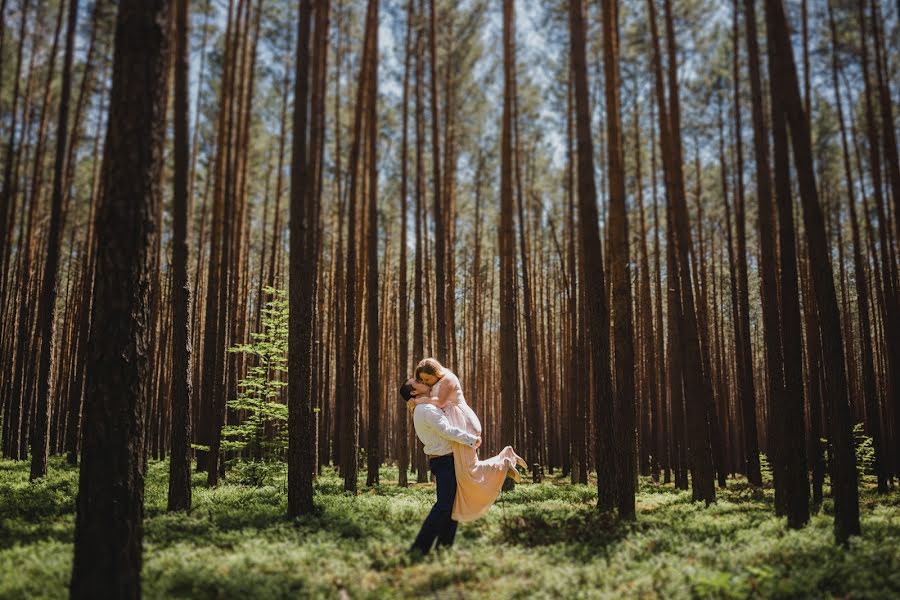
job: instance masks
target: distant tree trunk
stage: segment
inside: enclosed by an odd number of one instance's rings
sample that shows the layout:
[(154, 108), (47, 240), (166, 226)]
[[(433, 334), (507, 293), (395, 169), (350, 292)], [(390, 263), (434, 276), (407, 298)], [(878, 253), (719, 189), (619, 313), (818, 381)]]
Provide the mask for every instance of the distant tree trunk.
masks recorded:
[(660, 239), (660, 221), (658, 211), (656, 152), (657, 151), (656, 128), (654, 122), (655, 110), (651, 100), (651, 172), (654, 227), (655, 319), (656, 337), (658, 344), (656, 356), (657, 386), (656, 392), (658, 399), (657, 408), (656, 427), (659, 431), (659, 439), (657, 449), (660, 459), (660, 465), (663, 472), (663, 483), (671, 483), (671, 459), (669, 437), (671, 414), (667, 401), (666, 367), (667, 369), (665, 335), (663, 325), (661, 260)]
[(366, 275), (367, 299), (366, 308), (369, 376), (368, 385), (369, 403), (367, 449), (367, 486), (377, 485), (379, 481), (379, 468), (381, 461), (381, 375), (379, 369), (380, 338), (378, 300), (378, 204), (377, 135), (378, 19), (378, 0), (370, 0), (369, 6), (371, 31), (367, 37), (371, 36), (368, 58), (369, 62), (368, 70), (366, 107), (367, 111), (368, 175), (367, 271)]
[[(524, 193), (521, 177), (521, 143), (519, 135), (517, 84), (515, 49), (514, 13), (512, 27), (510, 46), (512, 55), (510, 61), (512, 72), (510, 76), (512, 87), (511, 95), (512, 115), (513, 156), (515, 161), (516, 186), (516, 208), (519, 225), (520, 258), (522, 267), (522, 282), (525, 362), (524, 385), (524, 400), (527, 428), (527, 437), (529, 460), (534, 484), (542, 481), (542, 471), (545, 461), (542, 438), (543, 426), (543, 415), (540, 404), (540, 394), (538, 378), (537, 347), (535, 321), (536, 317), (533, 305), (531, 266), (529, 258), (523, 197)], [(503, 242), (509, 244), (512, 255), (510, 260), (515, 262), (514, 239)], [(514, 229), (511, 233), (515, 237)]]
[(288, 517), (295, 517), (313, 510), (313, 473), (315, 468), (314, 425), (310, 384), (312, 361), (312, 320), (314, 303), (312, 261), (309, 238), (314, 234), (310, 203), (310, 188), (312, 184), (309, 170), (308, 125), (308, 104), (310, 77), (310, 33), (313, 16), (312, 0), (301, 0), (298, 17), (290, 187), (290, 220), (291, 226), (290, 249), (289, 341), (288, 418)]
[(870, 293), (856, 210), (855, 187), (850, 160), (838, 74), (837, 43), (837, 31), (832, 7), (829, 3), (829, 23), (831, 35), (831, 58), (832, 80), (835, 92), (838, 119), (840, 128), (843, 162), (847, 186), (847, 201), (853, 244), (854, 277), (858, 296), (858, 316), (860, 324), (862, 363), (862, 388), (869, 427), (868, 432), (873, 439), (875, 469), (879, 494), (888, 492), (887, 477), (888, 458), (885, 452), (884, 431), (878, 401), (873, 354), (873, 341), (869, 313)]
[[(377, 33), (378, 0), (369, 0), (367, 11), (363, 57), (361, 62), (356, 105), (354, 115), (353, 138), (350, 151), (350, 170), (348, 229), (348, 249), (345, 278), (349, 284), (357, 269), (357, 242), (356, 238), (357, 218), (357, 205), (360, 194), (360, 158), (363, 139), (363, 118), (371, 92), (367, 78), (375, 76), (371, 70), (378, 62), (370, 57), (373, 53), (377, 55), (376, 37)], [(348, 451), (345, 457), (344, 491), (357, 492), (360, 410), (356, 376), (358, 363), (357, 358), (358, 332), (356, 326), (356, 296), (359, 291), (348, 286), (346, 290), (345, 310), (345, 335), (347, 346), (342, 367), (343, 375), (348, 380), (341, 387), (344, 404), (347, 410), (345, 447)], [(377, 288), (369, 293), (377, 294)]]
[[(893, 126), (894, 118), (890, 87), (882, 32), (883, 22), (878, 3), (874, 0), (870, 0), (871, 17), (873, 26), (874, 39), (875, 69), (879, 95), (883, 135), (882, 140), (886, 166), (892, 193), (894, 223), (896, 230), (896, 236), (900, 236), (900, 160), (898, 154), (896, 134)], [(894, 354), (891, 364), (893, 368), (900, 363), (900, 319), (895, 319), (891, 342), (887, 352)], [(895, 408), (896, 425), (900, 426), (900, 402), (900, 384), (894, 383), (891, 391)], [(897, 272), (895, 272), (895, 288), (900, 285)], [(900, 291), (895, 289), (895, 296), (900, 295)], [(895, 300), (895, 310), (900, 309)], [(890, 223), (884, 225), (890, 230)], [(894, 266), (896, 271), (896, 254)]]
[[(573, 143), (575, 139), (574, 130), (574, 86), (571, 59), (570, 61), (567, 84), (567, 169), (568, 261), (568, 278), (570, 282), (569, 309), (569, 370), (567, 382), (571, 389), (577, 389), (580, 373), (588, 368), (584, 361), (584, 340), (580, 317), (583, 313), (583, 304), (580, 300), (580, 289), (583, 285), (579, 286), (581, 260), (580, 243), (576, 229), (575, 212), (575, 149)], [(581, 397), (570, 401), (569, 410), (569, 426), (571, 430), (571, 469), (572, 483), (588, 484), (587, 472), (586, 403)], [(590, 392), (590, 384), (586, 382), (584, 391)]]
[[(893, 408), (895, 437), (900, 440), (900, 376), (900, 321), (900, 280), (897, 273), (897, 264), (886, 207), (887, 202), (882, 191), (881, 158), (879, 146), (883, 149), (884, 166), (889, 176), (890, 194), (893, 198), (897, 232), (900, 236), (900, 167), (898, 167), (897, 148), (890, 94), (883, 77), (881, 66), (880, 32), (876, 5), (871, 3), (876, 82), (881, 112), (881, 127), (876, 122), (871, 98), (874, 94), (869, 68), (866, 22), (864, 7), (865, 1), (859, 0), (861, 60), (865, 85), (864, 93), (873, 187), (879, 220), (879, 237), (881, 245), (882, 279), (885, 301), (883, 313), (883, 325), (887, 334), (885, 356), (889, 373), (886, 379), (886, 401)], [(900, 473), (900, 442), (895, 440), (895, 460), (899, 466), (894, 470)]]
[(501, 444), (514, 444), (515, 428), (519, 415), (517, 404), (518, 400), (518, 367), (519, 357), (516, 324), (515, 306), (516, 280), (514, 250), (515, 235), (513, 221), (513, 106), (515, 57), (514, 0), (503, 0), (503, 38), (504, 94), (501, 128), (500, 225), (498, 232), (498, 244), (500, 259), (500, 319), (501, 323), (500, 342), (502, 419)]
[(850, 535), (859, 535), (860, 529), (857, 478), (846, 376), (840, 317), (834, 285), (834, 280), (821, 207), (819, 203), (813, 166), (809, 123), (803, 109), (787, 20), (781, 0), (766, 0), (766, 18), (769, 44), (775, 47), (773, 55), (777, 57), (776, 79), (771, 84), (781, 92), (774, 99), (785, 113), (792, 143), (793, 157), (797, 173), (806, 234), (813, 274), (814, 289), (822, 332), (824, 364), (823, 368), (826, 378), (826, 401), (829, 406), (833, 457), (832, 480), (835, 505), (835, 537), (841, 543), (846, 543)]
[[(202, 374), (198, 402), (198, 422), (197, 441), (199, 445), (210, 446), (212, 441), (219, 384), (217, 366), (220, 349), (224, 354), (224, 332), (219, 330), (220, 314), (224, 316), (225, 307), (220, 304), (221, 288), (228, 286), (222, 279), (222, 264), (225, 260), (223, 250), (227, 246), (225, 228), (229, 220), (225, 214), (231, 204), (225, 201), (223, 187), (226, 140), (228, 136), (226, 115), (230, 97), (232, 72), (231, 66), (233, 15), (233, 0), (229, 0), (219, 100), (219, 111), (217, 116), (215, 157), (212, 164), (213, 198), (212, 227), (210, 234), (210, 251), (207, 274), (203, 344)], [(210, 449), (197, 451), (197, 470), (208, 471), (210, 462)]]
[[(399, 312), (399, 364), (404, 377), (409, 376), (409, 324), (407, 271), (408, 183), (408, 112), (410, 61), (412, 50), (412, 26), (414, 15), (414, 7), (413, 0), (408, 0), (404, 62), (403, 95), (402, 99), (401, 184), (400, 202), (401, 206), (401, 241), (400, 248), (398, 294)], [(399, 474), (398, 485), (405, 488), (408, 484), (409, 452), (408, 416), (404, 406), (398, 410), (398, 468)]]
[[(735, 0), (733, 8), (734, 16), (734, 59), (733, 63), (734, 93), (735, 136), (737, 162), (735, 207), (736, 253), (738, 297), (738, 320), (735, 324), (736, 350), (739, 408), (741, 412), (744, 453), (744, 468), (746, 477), (752, 485), (762, 486), (760, 464), (756, 412), (756, 392), (754, 384), (750, 327), (748, 264), (746, 237), (746, 227), (743, 174), (744, 170), (742, 132), (742, 108), (740, 103), (739, 38), (738, 17), (739, 13), (738, 0)], [(754, 68), (759, 72), (757, 43), (754, 32), (754, 39), (748, 46), (748, 55), (752, 44), (756, 63)], [(757, 178), (758, 188), (756, 193), (761, 194), (763, 189), (768, 189), (768, 179), (763, 183)], [(767, 150), (763, 147), (757, 149), (757, 162), (767, 155)], [(768, 177), (768, 168), (766, 164), (764, 176)], [(753, 88), (753, 97), (756, 98), (757, 89)], [(756, 125), (756, 116), (754, 111), (754, 132)], [(757, 110), (754, 102), (753, 111)], [(755, 23), (752, 27), (755, 32)]]
[[(96, 215), (102, 193), (100, 171), (100, 117), (98, 117), (97, 133), (94, 137), (94, 159), (92, 167), (92, 177), (87, 232), (85, 238), (82, 262), (82, 277), (80, 293), (78, 322), (76, 330), (79, 342), (73, 365), (74, 372), (72, 385), (68, 397), (68, 420), (66, 432), (67, 463), (73, 466), (77, 464), (80, 453), (81, 438), (82, 408), (84, 397), (87, 353), (91, 319), (97, 245), (96, 232)], [(105, 93), (101, 95), (100, 110), (101, 115), (106, 113)]]
[(649, 430), (651, 437), (642, 441), (650, 453), (650, 474), (654, 482), (659, 482), (659, 471), (664, 462), (661, 455), (661, 410), (658, 389), (658, 369), (657, 354), (662, 351), (661, 345), (662, 339), (654, 334), (654, 320), (650, 276), (650, 264), (647, 240), (648, 234), (644, 202), (641, 147), (639, 108), (638, 103), (634, 119), (634, 133), (636, 176), (636, 194), (640, 221), (639, 240), (640, 251), (639, 292), (641, 334), (639, 342), (642, 346), (643, 394), (645, 401), (645, 413), (641, 418), (646, 421), (645, 430)]
[[(776, 390), (781, 387), (782, 352), (778, 330), (778, 315), (776, 281), (777, 261), (774, 233), (775, 219), (772, 203), (771, 174), (769, 159), (769, 139), (764, 120), (760, 62), (756, 23), (755, 0), (745, 0), (745, 21), (748, 49), (748, 62), (751, 88), (758, 213), (758, 231), (760, 251), (761, 302), (762, 306), (768, 386), (767, 393), (770, 409), (772, 402), (779, 400)], [(767, 421), (770, 425), (767, 440), (769, 459), (773, 467), (774, 477), (777, 481), (781, 473), (778, 466), (780, 462), (779, 437), (771, 431), (772, 413), (769, 409)], [(776, 493), (776, 514), (783, 514), (784, 508), (780, 494)], [(746, 426), (749, 411), (745, 408), (744, 413)], [(781, 486), (776, 483), (776, 490), (780, 490)]]
[[(728, 177), (727, 161), (725, 153), (724, 122), (724, 110), (720, 101), (719, 112), (719, 154), (721, 169), (722, 195), (725, 212), (726, 241), (728, 260), (728, 267), (730, 282), (732, 318), (734, 329), (735, 354), (738, 377), (742, 375), (741, 371), (742, 365), (738, 357), (741, 352), (741, 326), (740, 305), (738, 299), (739, 289), (737, 283), (737, 272), (732, 230), (731, 215), (731, 208), (729, 200)], [(739, 382), (735, 389), (738, 406), (742, 406), (743, 390)], [(738, 172), (734, 175), (740, 180), (742, 174)], [(744, 472), (749, 470), (745, 465)]]
[(47, 251), (43, 270), (44, 274), (39, 302), (38, 314), (41, 344), (35, 423), (35, 434), (32, 439), (31, 450), (32, 456), (30, 480), (46, 476), (49, 451), (49, 434), (51, 402), (54, 392), (51, 382), (51, 363), (54, 353), (54, 338), (56, 334), (55, 306), (56, 302), (61, 229), (63, 218), (63, 183), (68, 135), (68, 119), (75, 31), (77, 24), (78, 0), (69, 0), (69, 7), (59, 115), (57, 127), (57, 139), (49, 230), (47, 240)]
[[(425, 228), (424, 220), (425, 210), (424, 150), (425, 136), (423, 88), (424, 84), (424, 61), (422, 57), (422, 30), (421, 23), (423, 12), (423, 2), (420, 0), (418, 13), (415, 46), (415, 95), (416, 99), (415, 114), (416, 157), (415, 204), (415, 223), (416, 239), (414, 263), (413, 334), (413, 360), (417, 361), (424, 357), (425, 296), (424, 292)], [(421, 443), (413, 439), (413, 447), (417, 449), (415, 459), (418, 483), (428, 482), (428, 467), (426, 458), (421, 449)]]
[(192, 292), (188, 276), (189, 230), (188, 224), (191, 219), (188, 176), (190, 163), (189, 150), (188, 98), (189, 58), (189, 0), (175, 0), (175, 36), (174, 161), (173, 218), (173, 280), (172, 284), (173, 338), (171, 405), (172, 409), (172, 435), (169, 471), (168, 511), (190, 510), (191, 504), (191, 409), (192, 391), (191, 382), (192, 358), (190, 309)]
[[(655, 6), (653, 0), (649, 0), (652, 42), (654, 47), (654, 63), (659, 110), (662, 152), (667, 188), (672, 235), (670, 239), (675, 240), (674, 272), (669, 275), (675, 280), (675, 285), (670, 287), (677, 295), (674, 299), (678, 348), (671, 352), (681, 352), (684, 364), (680, 374), (670, 375), (676, 396), (683, 390), (693, 498), (710, 503), (715, 501), (714, 473), (710, 441), (710, 420), (711, 390), (708, 370), (704, 370), (690, 269), (691, 239), (684, 188), (683, 164), (680, 137), (680, 109), (673, 19), (670, 0), (665, 1), (667, 40), (669, 97), (667, 107), (665, 101)], [(676, 410), (673, 414), (673, 423), (678, 417)]]
[(607, 158), (609, 177), (609, 240), (613, 305), (610, 319), (614, 324), (615, 404), (616, 408), (615, 423), (617, 454), (617, 506), (620, 518), (630, 520), (635, 518), (636, 477), (635, 472), (635, 393), (632, 298), (630, 269), (629, 234), (626, 205), (625, 176), (619, 91), (618, 0), (603, 0), (602, 7), (607, 138)]
[[(783, 379), (779, 384), (781, 396), (774, 395), (773, 415), (781, 456), (774, 468), (781, 469), (782, 476), (778, 481), (784, 491), (784, 502), (789, 528), (802, 528), (809, 520), (809, 490), (807, 470), (802, 369), (801, 326), (799, 300), (798, 273), (789, 164), (788, 142), (785, 118), (781, 105), (774, 96), (780, 93), (774, 86), (770, 90), (776, 90), (770, 102), (772, 130), (775, 200), (778, 225), (778, 247), (780, 251), (778, 293), (773, 300), (778, 307), (780, 324), (777, 329), (783, 354), (781, 367)], [(768, 44), (770, 81), (775, 82), (779, 79), (774, 72), (779, 58), (773, 44)]]
[(572, 67), (573, 71), (577, 140), (579, 217), (580, 227), (580, 242), (584, 261), (587, 334), (589, 340), (594, 401), (594, 419), (596, 438), (595, 460), (598, 472), (598, 509), (609, 512), (617, 505), (617, 466), (614, 454), (615, 427), (614, 422), (614, 404), (609, 357), (609, 323), (608, 298), (604, 274), (602, 250), (597, 213), (597, 195), (593, 172), (593, 147), (590, 126), (589, 90), (587, 76), (584, 12), (581, 0), (569, 0), (569, 20)]
[(446, 272), (447, 256), (447, 216), (445, 212), (442, 190), (440, 140), (436, 55), (436, 15), (435, 0), (429, 0), (429, 65), (430, 97), (432, 144), (432, 156), (434, 196), (434, 236), (435, 252), (433, 267), (435, 280), (436, 342), (435, 356), (441, 361), (448, 361), (448, 338), (446, 318), (446, 308), (447, 278), (451, 275)]
[[(143, 421), (147, 387), (148, 297), (153, 246), (159, 225), (153, 222), (161, 199), (159, 184), (163, 158), (164, 124), (169, 36), (169, 2), (125, 0), (120, 4), (116, 28), (112, 91), (104, 167), (104, 198), (97, 217), (98, 244), (96, 294), (88, 364), (88, 392), (86, 396), (83, 449), (76, 512), (74, 557), (70, 593), (73, 598), (124, 597), (139, 598), (143, 529), (144, 462), (142, 456), (144, 430)], [(146, 141), (135, 146), (134, 139)]]
[[(7, 287), (8, 267), (12, 249), (10, 232), (13, 228), (17, 188), (15, 180), (14, 169), (16, 153), (18, 125), (18, 108), (23, 57), (27, 39), (26, 30), (31, 0), (24, 0), (21, 7), (20, 25), (18, 33), (18, 45), (12, 97), (12, 105), (9, 111), (11, 119), (3, 169), (3, 184), (0, 190), (0, 310), (5, 308), (9, 291)], [(8, 367), (7, 376), (11, 376), (12, 367)], [(0, 331), (7, 331), (4, 326)]]

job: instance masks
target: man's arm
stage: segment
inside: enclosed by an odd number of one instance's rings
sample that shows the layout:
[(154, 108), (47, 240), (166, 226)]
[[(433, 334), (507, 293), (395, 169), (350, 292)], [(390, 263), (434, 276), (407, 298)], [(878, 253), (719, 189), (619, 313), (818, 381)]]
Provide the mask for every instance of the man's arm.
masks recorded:
[(424, 414), (426, 421), (433, 427), (440, 437), (450, 441), (466, 445), (475, 448), (478, 440), (477, 436), (468, 433), (450, 424), (446, 416), (436, 408), (430, 407), (426, 407)]

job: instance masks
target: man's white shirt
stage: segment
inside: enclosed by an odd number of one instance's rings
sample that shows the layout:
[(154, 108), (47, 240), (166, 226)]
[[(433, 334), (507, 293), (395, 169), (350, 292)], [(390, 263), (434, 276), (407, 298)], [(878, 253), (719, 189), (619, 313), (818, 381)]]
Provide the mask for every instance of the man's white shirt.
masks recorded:
[(421, 404), (416, 406), (413, 416), (414, 425), (417, 437), (424, 443), (424, 452), (429, 455), (444, 455), (452, 452), (451, 442), (457, 442), (474, 448), (477, 437), (451, 425), (443, 411), (434, 405), (428, 404)]

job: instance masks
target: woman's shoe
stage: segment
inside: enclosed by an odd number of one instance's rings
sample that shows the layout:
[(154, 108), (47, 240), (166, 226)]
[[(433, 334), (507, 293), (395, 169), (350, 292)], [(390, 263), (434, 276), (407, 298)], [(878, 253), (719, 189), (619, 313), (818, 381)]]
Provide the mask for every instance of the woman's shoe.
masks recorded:
[(522, 477), (515, 467), (513, 467), (508, 469), (506, 476), (513, 480), (514, 482), (518, 483), (522, 483)]

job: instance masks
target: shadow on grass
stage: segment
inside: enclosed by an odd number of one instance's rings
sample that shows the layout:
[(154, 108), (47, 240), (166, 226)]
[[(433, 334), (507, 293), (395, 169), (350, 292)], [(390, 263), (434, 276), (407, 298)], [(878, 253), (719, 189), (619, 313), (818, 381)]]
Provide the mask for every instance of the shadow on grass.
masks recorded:
[(48, 474), (44, 477), (30, 482), (28, 478), (28, 461), (1, 461), (0, 468), (4, 472), (0, 480), (0, 549), (5, 549), (18, 545), (26, 545), (46, 539), (64, 542), (72, 542), (76, 494), (78, 485), (78, 469), (67, 465), (62, 460), (52, 460)]
[(600, 512), (591, 506), (577, 509), (548, 511), (537, 508), (527, 508), (515, 515), (504, 518), (501, 522), (501, 532), (498, 537), (500, 542), (532, 548), (544, 546), (560, 546), (564, 553), (573, 559), (587, 560), (601, 556), (608, 557), (611, 547), (623, 539), (641, 525), (633, 522), (625, 523), (618, 521), (613, 514)]

